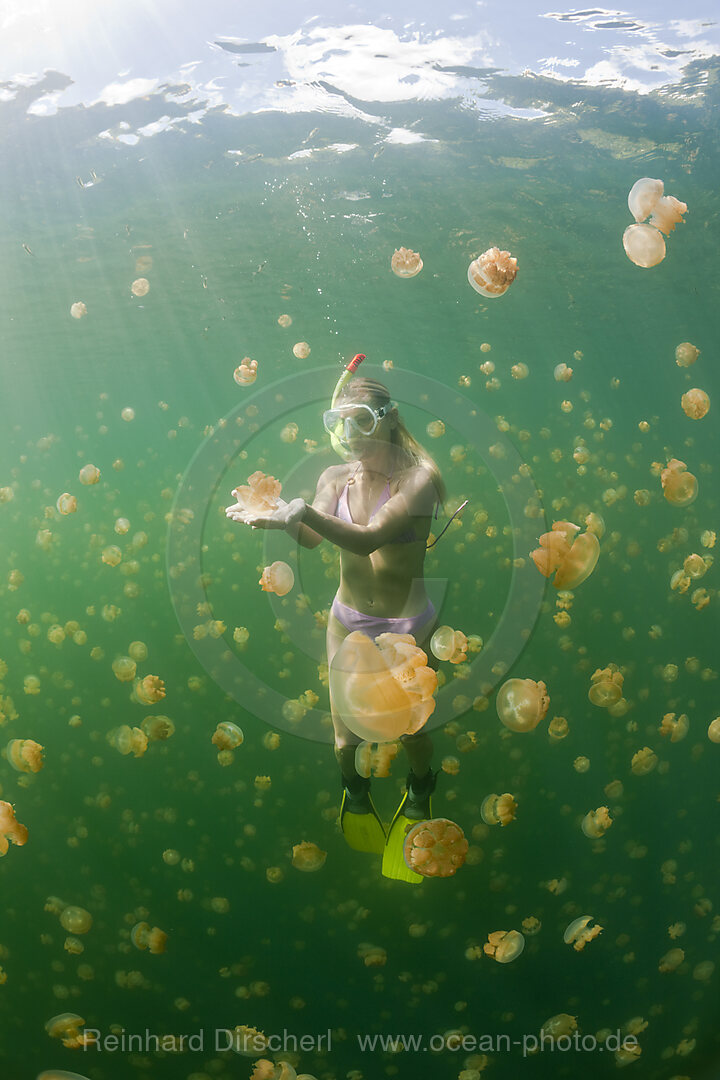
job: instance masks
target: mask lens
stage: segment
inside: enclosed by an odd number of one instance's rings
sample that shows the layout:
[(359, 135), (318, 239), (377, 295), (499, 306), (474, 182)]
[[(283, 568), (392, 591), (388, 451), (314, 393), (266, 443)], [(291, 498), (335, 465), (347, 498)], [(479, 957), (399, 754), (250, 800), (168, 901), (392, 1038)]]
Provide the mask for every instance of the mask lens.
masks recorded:
[(377, 421), (375, 413), (370, 407), (361, 405), (348, 410), (345, 414), (362, 433), (369, 434), (374, 430)]

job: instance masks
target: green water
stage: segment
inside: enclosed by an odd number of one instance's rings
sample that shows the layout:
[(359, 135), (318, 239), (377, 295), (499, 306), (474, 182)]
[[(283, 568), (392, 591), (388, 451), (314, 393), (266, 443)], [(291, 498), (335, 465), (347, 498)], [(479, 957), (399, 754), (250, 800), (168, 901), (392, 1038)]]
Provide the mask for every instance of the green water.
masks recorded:
[[(632, 1076), (710, 1078), (718, 1072), (717, 971), (705, 982), (692, 973), (718, 953), (717, 753), (705, 732), (717, 709), (717, 566), (680, 595), (670, 577), (718, 526), (716, 425), (718, 154), (712, 83), (701, 101), (585, 90), (498, 76), (493, 88), (515, 107), (549, 105), (552, 121), (484, 121), (455, 102), (414, 105), (427, 143), (382, 147), (370, 128), (337, 116), (208, 114), (199, 129), (161, 135), (134, 148), (90, 139), (94, 111), (68, 110), (46, 122), (6, 103), (0, 316), (4, 330), (0, 480), (15, 496), (0, 506), (3, 688), (20, 716), (3, 724), (2, 741), (34, 738), (46, 748), (43, 771), (25, 777), (0, 760), (0, 790), (30, 834), (0, 860), (1, 1075), (23, 1080), (53, 1066), (95, 1079), (246, 1077), (251, 1061), (213, 1048), (214, 1030), (252, 1024), (267, 1033), (332, 1034), (331, 1048), (300, 1053), (295, 1067), (316, 1077), (449, 1077), (482, 1066), (492, 1078), (606, 1076), (616, 1068), (608, 1051), (523, 1054), (520, 1042), (556, 1013), (572, 1014), (583, 1036), (645, 1018)], [(319, 624), (300, 643), (274, 626), (297, 615), (294, 593), (271, 608), (256, 582), (270, 550), (297, 568), (311, 613), (327, 611), (337, 586), (337, 562), (329, 544), (297, 556), (287, 538), (251, 533), (224, 520), (230, 489), (258, 468), (283, 479), (283, 496), (310, 495), (319, 472), (332, 462), (319, 419), (343, 363), (358, 351), (456, 390), (482, 414), (510, 425), (496, 440), (529, 466), (539, 509), (522, 521), (536, 539), (553, 521), (602, 514), (605, 528), (597, 570), (576, 591), (568, 627), (556, 625), (556, 590), (526, 616), (529, 641), (502, 676), (543, 679), (551, 700), (548, 718), (531, 734), (507, 736), (490, 701), (435, 729), (435, 765), (450, 754), (461, 760), (458, 776), (441, 775), (433, 809), (463, 826), (476, 855), (454, 878), (413, 887), (381, 878), (378, 859), (347, 850), (335, 823), (340, 784), (330, 744), (243, 708), (242, 678), (230, 699), (201, 664), (177, 623), (178, 579), (166, 556), (168, 522), (177, 524), (182, 476), (224, 416), (246, 438), (247, 457), (213, 455), (206, 496), (195, 490), (191, 510), (202, 524), (208, 611), (228, 627), (222, 649), (287, 700), (312, 689), (326, 710)], [(427, 556), (426, 575), (448, 582), (440, 620), (489, 641), (500, 620), (517, 556), (533, 592), (539, 574), (513, 543), (511, 518), (487, 441), (465, 442), (452, 428), (435, 441), (423, 429), (435, 415), (430, 382), (427, 400), (400, 401), (409, 425), (436, 457), (449, 489), (449, 510), (468, 497), (464, 520)], [(628, 189), (642, 175), (658, 176), (690, 208), (658, 268), (640, 271), (622, 253)], [(47, 1019), (67, 1010), (103, 1032), (204, 1033), (204, 1048), (183, 1054), (67, 1049), (44, 1033)], [(509, 1037), (516, 1045), (468, 1061), (468, 1052), (362, 1052), (356, 1036), (451, 1032)], [(467, 285), (467, 263), (492, 244), (518, 257), (519, 275), (505, 298), (484, 302)], [(137, 673), (162, 677), (168, 696), (152, 710), (132, 702), (110, 664), (139, 639), (149, 650)], [(160, 712), (172, 717), (176, 733), (135, 759), (107, 743), (108, 731)], [(518, 929), (532, 915), (543, 924), (511, 965), (464, 957), (494, 930)], [(310, 370), (318, 403), (246, 412), (254, 393)], [(699, 497), (685, 509), (669, 506), (651, 465), (680, 457), (699, 481)], [(627, 714), (615, 718), (587, 701), (591, 673), (613, 662), (623, 672)], [(82, 955), (69, 954), (57, 915), (43, 910), (49, 895), (92, 912)], [(507, 828), (482, 826), (479, 804), (492, 791), (514, 794), (518, 818)], [(210, 736), (223, 719), (240, 724), (246, 739), (227, 768), (219, 766)], [(166, 953), (153, 957), (130, 944), (129, 931), (141, 919), (169, 934)], [(605, 928), (581, 953), (562, 943), (564, 928), (585, 913)], [(389, 779), (374, 782), (377, 806), (388, 819), (400, 795), (406, 767), (400, 756)], [(291, 848), (305, 839), (329, 853), (321, 871), (305, 875), (291, 867)], [(401, 245), (422, 253), (424, 271), (407, 282), (390, 273), (390, 256)], [(586, 839), (579, 820), (603, 804), (615, 820), (603, 842)], [(693, 422), (681, 410), (680, 395), (695, 385), (710, 393), (710, 416)], [(688, 715), (689, 735), (673, 744), (657, 730), (665, 712)], [(258, 360), (257, 383), (241, 389), (231, 376), (244, 355)], [(87, 643), (47, 641), (48, 628), (76, 621)], [(630, 759), (648, 745), (660, 762), (646, 777), (631, 774)], [(702, 350), (694, 368), (678, 368), (673, 350), (685, 340)], [(368, 968), (357, 954), (363, 942), (387, 950), (386, 965)], [(659, 974), (657, 962), (674, 945), (686, 952), (678, 972)], [(546, 734), (551, 716), (566, 716), (570, 734), (558, 743)], [(53, 507), (63, 491), (78, 496), (77, 513), (61, 517)], [(77, 471), (90, 461), (102, 471), (98, 485), (82, 487)], [(447, 663), (443, 702), (465, 692)], [(104, 566), (100, 553), (111, 543), (122, 548), (122, 564)], [(129, 284), (142, 275), (151, 283), (147, 297), (133, 297)], [(458, 753), (457, 735), (475, 732), (475, 750)], [(591, 455), (583, 473), (572, 456), (581, 440)], [(236, 625), (251, 632), (243, 653), (231, 640)], [(559, 362), (575, 370), (568, 384), (552, 378)], [(279, 437), (289, 419), (300, 428), (292, 444)], [(690, 596), (706, 588), (710, 604), (697, 611)], [(310, 136), (313, 156), (288, 160)], [(262, 744), (272, 728), (282, 733), (278, 750)], [(141, 972), (140, 986), (127, 989), (122, 972)], [(299, 340), (312, 346), (305, 362), (291, 352)], [(36, 696), (22, 690), (30, 674), (41, 679)], [(530, 376), (517, 382), (509, 369), (522, 361)], [(567, 882), (559, 896), (542, 885), (554, 878)], [(613, 779), (625, 786), (619, 798), (603, 793)], [(167, 848), (193, 864), (166, 865)], [(77, 300), (88, 308), (80, 321), (68, 313)], [(113, 531), (120, 515), (131, 521), (127, 535)], [(255, 776), (270, 776), (270, 789), (257, 792)], [(488, 390), (487, 360), (501, 385)], [(142, 123), (142, 101), (127, 111)], [(687, 923), (677, 942), (666, 930)]]

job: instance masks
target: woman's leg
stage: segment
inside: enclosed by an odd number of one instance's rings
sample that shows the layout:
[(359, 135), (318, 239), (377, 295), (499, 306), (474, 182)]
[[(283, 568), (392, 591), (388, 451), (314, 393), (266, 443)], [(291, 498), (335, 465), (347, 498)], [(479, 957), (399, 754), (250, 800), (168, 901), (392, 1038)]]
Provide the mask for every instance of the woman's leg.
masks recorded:
[[(355, 756), (356, 748), (362, 740), (349, 730), (338, 715), (330, 692), (329, 696), (331, 713), (335, 736), (335, 753), (345, 784), (351, 791), (359, 786), (360, 777), (355, 768)], [(327, 647), (328, 669), (336, 652), (349, 632), (331, 613), (328, 618), (327, 637)]]
[[(401, 740), (407, 754), (409, 765), (415, 777), (419, 779), (424, 778), (430, 769), (433, 753), (433, 744), (429, 733), (421, 729), (420, 731), (412, 735), (404, 735)], [(427, 665), (437, 672), (438, 668), (438, 661), (431, 652), (429, 645), (434, 625), (426, 634), (422, 641), (416, 643), (427, 654)]]

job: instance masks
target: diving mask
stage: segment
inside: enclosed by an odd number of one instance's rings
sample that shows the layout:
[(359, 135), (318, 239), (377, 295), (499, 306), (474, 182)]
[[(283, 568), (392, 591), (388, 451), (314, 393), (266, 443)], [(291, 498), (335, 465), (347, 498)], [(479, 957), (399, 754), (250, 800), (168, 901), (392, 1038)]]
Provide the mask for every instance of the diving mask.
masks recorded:
[(380, 420), (392, 410), (392, 402), (376, 409), (364, 403), (350, 403), (344, 406), (328, 409), (323, 414), (323, 423), (327, 432), (339, 440), (347, 442), (356, 434), (363, 436), (369, 436), (373, 434)]

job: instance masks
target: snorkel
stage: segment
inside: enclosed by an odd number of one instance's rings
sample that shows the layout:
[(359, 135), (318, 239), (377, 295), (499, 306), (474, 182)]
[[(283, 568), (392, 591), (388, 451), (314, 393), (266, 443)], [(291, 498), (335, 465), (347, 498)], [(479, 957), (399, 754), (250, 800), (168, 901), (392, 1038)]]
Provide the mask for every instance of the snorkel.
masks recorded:
[[(335, 407), (336, 402), (342, 391), (356, 372), (366, 355), (358, 353), (354, 356), (342, 372), (336, 384), (331, 401), (331, 408)], [(342, 437), (343, 431), (342, 424), (338, 424), (335, 430), (330, 436), (331, 445), (337, 454), (345, 460), (349, 460), (353, 457), (348, 445)]]

